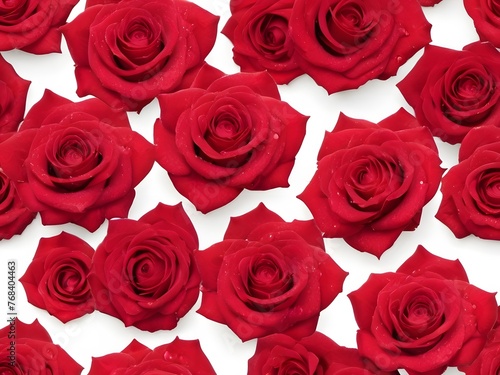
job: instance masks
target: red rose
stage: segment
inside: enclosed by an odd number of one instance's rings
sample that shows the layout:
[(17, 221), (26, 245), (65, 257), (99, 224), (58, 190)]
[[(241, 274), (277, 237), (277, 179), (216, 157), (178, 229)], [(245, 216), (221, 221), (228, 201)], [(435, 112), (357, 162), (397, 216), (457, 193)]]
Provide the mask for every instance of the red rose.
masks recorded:
[(361, 358), (357, 350), (340, 346), (326, 336), (318, 332), (315, 332), (310, 336), (297, 340), (282, 334), (275, 334), (258, 339), (255, 353), (248, 361), (248, 375), (286, 374), (303, 375), (369, 375), (382, 373), (371, 364)]
[(461, 366), (472, 362), (477, 356), (484, 344), (497, 316), (497, 307), (494, 293), (488, 293), (470, 284), (464, 269), (458, 260), (452, 261), (435, 256), (419, 246), (414, 254), (394, 272), (370, 275), (369, 279), (357, 290), (349, 294), (358, 326), (357, 342), (360, 354), (373, 361), (379, 368), (389, 371), (403, 368), (411, 375), (440, 374), (449, 366)]
[(59, 375), (78, 375), (82, 373), (83, 368), (77, 363), (58, 345), (53, 344), (52, 340), (48, 333), (40, 324), (37, 320), (30, 324), (26, 324), (19, 320), (13, 318), (6, 327), (0, 330), (0, 349), (2, 354), (0, 358), (0, 373), (5, 374), (16, 374)]
[(475, 360), (470, 365), (459, 367), (459, 370), (463, 372), (467, 375), (495, 375), (500, 373), (500, 328), (498, 319), (495, 326), (488, 336), (488, 339), (484, 347)]
[(176, 338), (173, 342), (159, 346), (152, 350), (143, 345), (134, 339), (122, 352), (118, 353), (109, 354), (102, 357), (93, 357), (91, 367), (88, 375), (132, 375), (155, 374), (198, 375), (215, 375), (216, 373), (201, 348), (198, 340), (183, 340)]
[(200, 278), (194, 260), (193, 252), (198, 246), (197, 234), (191, 222), (180, 205), (170, 206), (159, 204), (156, 208), (146, 214), (137, 221), (126, 219), (110, 221), (106, 237), (98, 247), (94, 256), (89, 282), (96, 302), (96, 309), (122, 320), (126, 326), (132, 325), (144, 330), (152, 331), (175, 328), (179, 319), (189, 311), (197, 300), (199, 293)]
[[(8, 239), (17, 234), (21, 234), (24, 230), (32, 221), (36, 215), (36, 213), (28, 209), (21, 200), (14, 183), (10, 179), (3, 171), (1, 164), (0, 165), (0, 240), (4, 239)], [(2, 142), (9, 138), (13, 133), (7, 134), (0, 134), (0, 146), (3, 150)]]
[(65, 232), (53, 237), (40, 239), (36, 252), (24, 275), (20, 279), (26, 292), (27, 298), (30, 303), (38, 307), (46, 310), (64, 323), (94, 311), (94, 305), (87, 279), (94, 250), (84, 240)]
[(256, 72), (266, 70), (280, 84), (285, 84), (303, 73), (294, 57), (294, 44), (291, 39), (288, 25), (294, 0), (279, 0), (247, 1), (243, 3), (232, 0), (231, 4), (238, 3), (237, 7), (233, 4), (234, 11), (221, 32), (230, 39), (233, 44), (234, 61), (239, 65), (244, 72)]
[(422, 208), (436, 193), (443, 172), (435, 143), (429, 131), (404, 110), (400, 110), (382, 121), (377, 125), (367, 121), (353, 119), (341, 114), (332, 132), (327, 132), (318, 155), (318, 169), (311, 181), (299, 198), (308, 206), (325, 237), (340, 237), (357, 250), (368, 252), (379, 257), (392, 245), (403, 231), (414, 230), (419, 224)]
[(477, 33), (482, 41), (489, 41), (497, 47), (500, 47), (500, 35), (498, 31), (500, 27), (500, 4), (495, 0), (464, 0), (465, 10), (472, 19)]
[(21, 130), (3, 143), (0, 163), (4, 172), (15, 184), (21, 198), (27, 207), (33, 211), (40, 211), (43, 225), (71, 222), (82, 226), (94, 232), (106, 218), (126, 217), (135, 195), (134, 187), (144, 178), (152, 167), (154, 155), (153, 147), (140, 135), (132, 131), (125, 112), (115, 112), (98, 99), (90, 99), (78, 103), (74, 103), (47, 90), (42, 99), (31, 108), (22, 125)]
[(306, 117), (297, 112), (286, 103), (281, 101), (276, 84), (267, 73), (243, 73), (228, 75), (206, 65), (200, 72), (190, 89), (160, 96), (161, 118), (156, 122), (154, 136), (157, 146), (157, 162), (167, 170), (175, 188), (195, 205), (197, 209), (205, 213), (220, 207), (235, 199), (243, 189), (262, 190), (288, 186), (288, 178), (305, 134)]
[(320, 312), (328, 306), (342, 289), (343, 282), (347, 274), (333, 261), (325, 251), (321, 234), (313, 221), (299, 221), (287, 222), (261, 204), (257, 208), (241, 216), (231, 218), (223, 241), (195, 254), (202, 281), (202, 301), (199, 313), (210, 319), (226, 325), (243, 341), (276, 333), (283, 333), (295, 337), (309, 336), (315, 331)]
[(76, 66), (77, 94), (83, 96), (90, 94), (98, 97), (113, 107), (129, 110), (139, 110), (161, 93), (176, 91), (183, 87), (187, 87), (213, 46), (216, 38), (218, 18), (193, 3), (181, 0), (129, 0), (106, 4), (98, 4), (87, 8), (62, 30)]
[(61, 33), (58, 28), (65, 24), (68, 16), (79, 0), (25, 0), (23, 1), (5, 2), (0, 11), (0, 51), (5, 51), (15, 49), (20, 49), (27, 52), (37, 54), (46, 54), (54, 52), (61, 52)]
[(374, 78), (386, 79), (396, 74), (398, 68), (419, 50), (430, 42), (430, 25), (423, 14), (420, 4), (415, 0), (410, 0), (402, 2), (390, 0), (320, 0), (316, 1), (296, 0), (290, 21), (291, 35), (295, 43), (299, 66), (315, 80), (317, 84), (325, 88), (329, 94), (343, 90), (356, 88)]
[(0, 54), (0, 134), (3, 133), (12, 132), (16, 131), (24, 115), (27, 93), (30, 83), (18, 76), (11, 64), (9, 64)]
[(424, 6), (428, 7), (433, 6), (441, 2), (443, 0), (419, 0), (419, 4), (420, 2), (421, 6)]
[(481, 238), (500, 240), (500, 197), (498, 192), (500, 185), (500, 128), (489, 126), (483, 126), (471, 130), (462, 142), (459, 153), (459, 164), (450, 168), (443, 178), (441, 189), (443, 196), (436, 218), (449, 227), (458, 239), (473, 234)]
[(426, 47), (424, 54), (407, 76), (397, 85), (408, 102), (414, 109), (418, 120), (424, 125), (430, 128), (432, 133), (445, 141), (453, 144), (461, 142), (463, 138), (473, 127), (483, 125), (492, 125), (499, 126), (498, 121), (500, 114), (500, 92), (497, 88), (497, 83), (500, 79), (500, 54), (491, 44), (476, 42), (465, 47), (460, 51), (434, 46)]

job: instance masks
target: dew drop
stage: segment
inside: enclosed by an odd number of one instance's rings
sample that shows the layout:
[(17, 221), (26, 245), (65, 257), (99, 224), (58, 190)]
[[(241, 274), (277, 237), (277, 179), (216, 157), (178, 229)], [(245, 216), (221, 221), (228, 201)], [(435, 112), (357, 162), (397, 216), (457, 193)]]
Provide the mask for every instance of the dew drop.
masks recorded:
[(273, 136), (273, 139), (277, 140), (278, 138), (279, 140), (279, 136), (276, 132)]

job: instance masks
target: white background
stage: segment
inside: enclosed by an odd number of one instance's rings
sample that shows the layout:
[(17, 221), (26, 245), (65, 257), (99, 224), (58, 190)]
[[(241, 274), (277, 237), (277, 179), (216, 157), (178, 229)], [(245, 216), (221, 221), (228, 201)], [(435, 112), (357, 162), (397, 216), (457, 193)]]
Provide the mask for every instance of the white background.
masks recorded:
[[(200, 213), (173, 188), (166, 172), (156, 164), (150, 173), (136, 189), (137, 194), (129, 216), (135, 220), (161, 202), (176, 205), (180, 200), (198, 231), (201, 250), (221, 240), (230, 216), (240, 215), (254, 208), (261, 201), (288, 221), (295, 219), (310, 219), (311, 215), (305, 205), (295, 197), (303, 191), (316, 169), (316, 158), (325, 130), (332, 130), (340, 111), (351, 117), (377, 122), (403, 107), (413, 113), (395, 85), (406, 75), (421, 55), (421, 51), (400, 68), (398, 75), (386, 81), (373, 80), (356, 90), (346, 91), (329, 96), (307, 76), (299, 77), (288, 85), (280, 87), (282, 98), (303, 114), (311, 116), (307, 126), (307, 133), (290, 178), (290, 188), (260, 192), (245, 191), (228, 205), (205, 215)], [(434, 218), (441, 199), (440, 191), (424, 208), (421, 224), (414, 232), (405, 232), (380, 259), (349, 247), (342, 239), (326, 239), (327, 251), (340, 266), (349, 273), (344, 285), (344, 292), (321, 314), (318, 329), (342, 345), (355, 348), (356, 325), (347, 293), (358, 288), (367, 278), (370, 273), (393, 271), (421, 244), (436, 255), (451, 259), (459, 258), (467, 271), (472, 284), (491, 292), (500, 291), (500, 279), (497, 274), (500, 263), (500, 249), (497, 242), (478, 239), (473, 236), (460, 240), (456, 239), (448, 228)], [(254, 353), (255, 339), (243, 344), (226, 326), (211, 321), (196, 313), (200, 300), (173, 331), (144, 332), (132, 327), (126, 328), (118, 319), (96, 312), (65, 324), (27, 302), (23, 288), (19, 282), (17, 307), (20, 320), (30, 322), (37, 318), (50, 333), (55, 343), (59, 344), (79, 363), (85, 368), (82, 374), (87, 374), (92, 357), (120, 351), (134, 338), (151, 348), (170, 342), (177, 336), (183, 339), (198, 339), (218, 375), (246, 374), (248, 358)], [(4, 57), (14, 66), (20, 76), (32, 81), (28, 96), (27, 109), (39, 100), (45, 88), (78, 102), (72, 62), (63, 39), (63, 53), (37, 56), (18, 51), (3, 52)], [(34, 254), (39, 238), (57, 235), (63, 230), (81, 237), (95, 248), (106, 235), (107, 222), (93, 234), (73, 224), (43, 227), (38, 216), (22, 234), (9, 240), (0, 241), (0, 326), (7, 325), (7, 259), (18, 260), (18, 277), (24, 273)], [(458, 49), (478, 39), (472, 23), (459, 0), (443, 0), (441, 4), (423, 10), (432, 26), (432, 44)], [(216, 44), (206, 61), (227, 73), (235, 73), (239, 70), (232, 60), (231, 44), (224, 35), (218, 34)], [(160, 114), (156, 99), (139, 114), (130, 113), (131, 126), (153, 143), (153, 123)], [(197, 0), (198, 5), (220, 16), (219, 31), (229, 17), (229, 0)], [(436, 139), (444, 168), (449, 168), (457, 162), (458, 145), (451, 146)], [(84, 0), (71, 13), (69, 21), (84, 9)], [(448, 369), (447, 374), (460, 373), (455, 369)], [(1, 323), (2, 313), (6, 321)]]

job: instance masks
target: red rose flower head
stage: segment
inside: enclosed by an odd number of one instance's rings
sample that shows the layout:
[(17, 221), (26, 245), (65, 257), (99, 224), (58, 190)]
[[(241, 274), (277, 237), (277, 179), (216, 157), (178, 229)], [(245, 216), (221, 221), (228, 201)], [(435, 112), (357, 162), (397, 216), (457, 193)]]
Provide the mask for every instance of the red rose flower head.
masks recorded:
[(372, 274), (359, 289), (349, 294), (358, 326), (357, 342), (360, 354), (368, 358), (378, 367), (388, 371), (404, 369), (411, 375), (442, 374), (448, 366), (461, 366), (469, 364), (478, 356), (497, 318), (497, 306), (494, 293), (489, 293), (470, 284), (464, 269), (458, 260), (452, 261), (436, 256), (419, 246), (414, 254), (400, 266), (397, 271), (380, 274)]
[(241, 216), (231, 218), (223, 241), (195, 254), (202, 281), (202, 301), (199, 313), (210, 319), (228, 326), (243, 341), (268, 335), (274, 333), (283, 333), (295, 337), (309, 336), (315, 331), (320, 311), (326, 308), (341, 291), (346, 274), (330, 257), (325, 251), (322, 236), (313, 221), (299, 221), (287, 222), (261, 204), (257, 208)]
[(239, 65), (244, 72), (255, 72), (267, 70), (272, 77), (280, 84), (285, 84), (303, 73), (295, 59), (295, 47), (290, 35), (289, 22), (292, 11), (294, 0), (233, 1), (231, 3), (233, 11), (231, 16), (222, 30), (223, 34), (229, 38), (233, 44), (234, 61)]
[[(13, 182), (11, 180), (3, 171), (1, 164), (0, 165), (0, 240), (4, 239), (8, 239), (17, 234), (21, 234), (24, 230), (32, 221), (36, 215), (36, 213), (28, 209), (22, 201)], [(1, 143), (15, 133), (7, 133), (5, 134), (0, 134), (0, 148), (3, 147)]]
[(276, 83), (267, 73), (240, 73), (228, 76), (206, 64), (198, 75), (191, 88), (174, 93), (160, 96), (161, 118), (156, 121), (154, 137), (157, 148), (157, 161), (168, 173), (176, 189), (195, 205), (197, 209), (205, 213), (220, 207), (235, 199), (243, 189), (262, 190), (288, 186), (288, 178), (305, 134), (305, 126), (308, 118), (300, 114), (280, 99)]
[(475, 42), (458, 51), (436, 46), (429, 46), (425, 48), (424, 54), (407, 76), (397, 85), (404, 97), (414, 109), (418, 120), (424, 125), (428, 127), (434, 135), (451, 144), (459, 143), (472, 128), (483, 125), (490, 125), (499, 126), (500, 112), (500, 91), (497, 86), (500, 76), (500, 53), (489, 43)]
[(94, 304), (87, 278), (89, 272), (94, 250), (83, 240), (66, 232), (62, 233), (54, 237), (40, 239), (35, 255), (28, 267), (25, 274), (20, 278), (27, 295), (28, 301), (39, 308), (45, 309), (64, 323), (94, 311)]
[(66, 23), (66, 20), (73, 8), (78, 2), (78, 0), (26, 0), (22, 1), (5, 2), (0, 10), (0, 51), (6, 51), (14, 49), (20, 49), (27, 52), (37, 54), (46, 54), (56, 52), (61, 52), (61, 32), (58, 28)]
[(340, 346), (322, 333), (315, 332), (311, 335), (297, 340), (282, 334), (274, 334), (258, 339), (255, 354), (248, 360), (248, 375), (275, 374), (318, 375), (348, 375), (376, 375), (389, 374), (380, 371), (360, 356), (357, 350)]
[(472, 129), (463, 140), (459, 153), (459, 163), (448, 170), (443, 178), (441, 189), (443, 196), (436, 218), (449, 227), (458, 239), (473, 234), (481, 238), (500, 240), (500, 128), (491, 126), (483, 126)]
[(434, 196), (438, 188), (443, 171), (435, 143), (428, 129), (422, 127), (407, 111), (401, 110), (376, 124), (367, 121), (353, 119), (341, 114), (333, 131), (326, 133), (318, 155), (318, 170), (299, 198), (308, 206), (325, 237), (340, 237), (357, 250), (368, 252), (379, 257), (392, 246), (403, 231), (415, 230), (419, 223), (423, 206)]
[(126, 326), (135, 326), (140, 329), (152, 332), (163, 329), (173, 329), (177, 324), (178, 320), (188, 312), (197, 300), (199, 293), (200, 278), (194, 259), (193, 251), (198, 247), (197, 234), (191, 222), (180, 204), (175, 206), (168, 206), (160, 203), (156, 208), (147, 213), (138, 220), (122, 219), (110, 221), (106, 237), (96, 250), (89, 279), (97, 310), (122, 320)]
[(78, 96), (94, 95), (113, 107), (128, 110), (140, 110), (160, 93), (171, 92), (188, 86), (213, 46), (216, 38), (218, 18), (191, 2), (182, 0), (135, 0), (98, 4), (88, 7), (62, 30), (76, 66), (75, 73), (78, 86), (77, 91)]
[(0, 156), (0, 164), (6, 176), (15, 183), (18, 192), (25, 205), (33, 211), (40, 212), (43, 224), (60, 224), (71, 222), (82, 226), (91, 231), (95, 231), (106, 218), (126, 217), (135, 195), (134, 187), (149, 173), (154, 161), (154, 147), (140, 135), (132, 131), (125, 112), (117, 112), (98, 99), (89, 99), (78, 103), (74, 103), (47, 90), (42, 99), (31, 108), (22, 125), (20, 131), (2, 143), (2, 152)]
[(386, 79), (396, 74), (398, 68), (419, 50), (430, 42), (430, 25), (425, 17), (418, 0), (407, 0), (403, 2), (390, 0), (295, 0), (290, 21), (291, 36), (294, 42), (299, 66), (330, 94), (343, 90), (356, 88), (375, 78)]
[(30, 82), (19, 77), (13, 67), (0, 54), (0, 134), (2, 133), (15, 132), (17, 129), (24, 116), (27, 94)]
[(499, 321), (497, 319), (494, 329), (489, 334), (486, 344), (477, 357), (471, 364), (464, 366), (460, 366), (459, 370), (463, 372), (467, 375), (497, 375), (500, 371), (500, 330)]
[(472, 19), (477, 33), (481, 41), (489, 41), (496, 47), (500, 47), (500, 35), (498, 31), (500, 27), (500, 4), (495, 0), (490, 1), (488, 0), (464, 0), (465, 10)]
[(200, 344), (198, 340), (182, 340), (177, 338), (170, 343), (159, 346), (152, 350), (138, 342), (134, 339), (122, 352), (110, 354), (100, 357), (94, 357), (88, 375), (106, 375), (113, 374), (128, 375), (157, 374), (200, 375), (217, 375), (201, 348)]
[[(58, 345), (53, 344), (51, 337), (45, 329), (37, 320), (30, 324), (24, 323), (16, 318), (13, 318), (8, 320), (8, 325), (0, 330), (0, 349), (3, 354), (0, 358), (0, 371), (6, 374), (30, 374), (51, 375), (55, 374), (64, 375), (78, 375), (82, 373), (83, 367), (77, 363)], [(16, 337), (13, 342), (13, 335)]]

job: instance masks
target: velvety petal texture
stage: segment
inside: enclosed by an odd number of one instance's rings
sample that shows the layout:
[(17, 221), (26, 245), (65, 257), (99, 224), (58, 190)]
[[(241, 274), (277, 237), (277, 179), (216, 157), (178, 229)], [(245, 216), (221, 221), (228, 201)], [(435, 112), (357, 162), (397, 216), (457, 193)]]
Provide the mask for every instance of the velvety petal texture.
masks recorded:
[[(5, 239), (10, 239), (13, 235), (21, 234), (24, 230), (32, 221), (37, 213), (29, 209), (28, 209), (21, 199), (18, 193), (15, 185), (7, 175), (3, 171), (2, 164), (0, 164), (0, 240)], [(5, 133), (0, 135), (0, 148), (2, 148), (3, 142), (15, 133)]]
[(500, 79), (500, 54), (494, 46), (489, 43), (476, 42), (464, 47), (461, 51), (435, 46), (426, 47), (423, 55), (406, 77), (397, 85), (403, 95), (410, 105), (414, 108), (417, 119), (435, 135), (444, 141), (453, 144), (461, 142), (466, 134), (474, 127), (485, 125), (499, 126), (500, 110), (500, 92), (496, 84)]
[(119, 353), (114, 353), (99, 357), (92, 358), (92, 363), (88, 375), (107, 375), (111, 374), (124, 375), (163, 374), (190, 375), (216, 375), (214, 370), (209, 361), (203, 352), (198, 340), (184, 340), (176, 338), (170, 343), (161, 345), (152, 350), (140, 343), (134, 339), (124, 350)]
[(398, 68), (419, 50), (431, 41), (430, 34), (431, 25), (427, 21), (417, 0), (412, 0), (396, 3), (391, 0), (321, 0), (312, 2), (308, 0), (295, 0), (289, 24), (299, 66), (330, 94), (343, 90), (356, 88), (375, 78), (386, 79), (396, 74)]
[(218, 18), (195, 4), (181, 0), (134, 0), (118, 2), (95, 2), (62, 29), (76, 67), (75, 73), (78, 85), (77, 92), (78, 96), (94, 95), (113, 107), (128, 110), (139, 110), (161, 93), (172, 92), (188, 86), (215, 43)]
[(94, 304), (87, 278), (89, 272), (94, 251), (85, 241), (66, 232), (53, 237), (40, 239), (36, 252), (24, 275), (20, 279), (30, 303), (40, 308), (47, 310), (51, 315), (55, 316), (64, 323), (94, 311)]
[[(258, 337), (263, 337), (273, 333), (283, 333), (296, 338), (310, 335), (315, 331), (320, 311), (326, 308), (341, 291), (343, 282), (347, 274), (325, 252), (321, 234), (312, 221), (300, 221), (286, 222), (261, 204), (253, 210), (239, 217), (231, 218), (224, 240), (202, 251), (197, 251), (195, 255), (202, 280), (202, 301), (199, 313), (210, 319), (227, 325), (243, 341)], [(256, 224), (254, 220), (255, 216), (261, 218)]]
[(233, 44), (233, 59), (243, 72), (253, 72), (267, 70), (278, 84), (285, 84), (303, 73), (295, 58), (295, 46), (290, 35), (289, 21), (291, 16), (294, 0), (279, 0), (247, 1), (233, 0), (230, 8), (234, 10), (222, 31)]
[(281, 100), (276, 84), (268, 73), (244, 73), (226, 75), (206, 64), (195, 79), (191, 88), (159, 97), (161, 116), (155, 124), (154, 137), (157, 148), (157, 161), (168, 173), (176, 189), (195, 205), (197, 209), (205, 213), (229, 203), (244, 189), (261, 190), (288, 186), (288, 178), (305, 134), (305, 126), (308, 119)]
[(30, 82), (21, 78), (10, 64), (0, 55), (0, 133), (16, 132), (19, 125), (24, 116), (27, 94)]
[[(32, 324), (27, 324), (15, 318), (8, 319), (8, 325), (0, 330), (0, 348), (3, 354), (0, 359), (0, 372), (7, 374), (67, 375), (78, 375), (82, 373), (83, 367), (76, 362), (58, 345), (54, 344), (49, 334), (36, 319)], [(14, 332), (16, 344), (12, 345), (13, 340), (12, 333)]]
[(500, 3), (496, 0), (464, 0), (464, 5), (468, 14), (472, 19), (477, 33), (482, 41), (488, 41), (497, 47), (500, 47), (500, 36), (498, 32), (500, 25)]
[(463, 140), (459, 154), (459, 163), (448, 170), (443, 179), (441, 190), (443, 197), (436, 218), (448, 226), (457, 238), (462, 238), (472, 234), (485, 239), (500, 240), (500, 128), (492, 126), (483, 126), (472, 129)]
[(90, 99), (77, 103), (73, 103), (47, 90), (45, 95), (28, 113), (20, 131), (2, 143), (2, 151), (0, 161), (4, 174), (13, 182), (23, 202), (31, 211), (40, 212), (43, 224), (60, 224), (71, 222), (82, 226), (91, 231), (95, 231), (105, 219), (115, 217), (126, 217), (135, 195), (134, 187), (149, 173), (154, 161), (154, 147), (137, 133), (131, 129), (125, 112), (118, 113), (98, 99)]
[(413, 230), (419, 225), (422, 209), (437, 191), (443, 171), (435, 143), (429, 131), (421, 126), (409, 113), (402, 109), (376, 125), (367, 121), (353, 119), (341, 114), (333, 131), (326, 133), (318, 155), (318, 169), (310, 182), (305, 189), (298, 197), (308, 206), (325, 237), (340, 237), (357, 250), (368, 252), (378, 257), (391, 247), (402, 232)]
[(189, 311), (199, 296), (200, 277), (194, 259), (194, 250), (198, 248), (198, 239), (194, 227), (180, 204), (171, 207), (160, 203), (157, 207), (147, 213), (138, 220), (120, 219), (111, 221), (105, 239), (98, 247), (94, 256), (89, 280), (96, 302), (96, 309), (122, 320), (126, 326), (134, 326), (150, 332), (175, 328), (179, 319)]
[(435, 256), (419, 245), (414, 254), (395, 272), (370, 275), (369, 279), (357, 290), (349, 294), (358, 326), (357, 343), (361, 355), (368, 358), (378, 367), (388, 371), (404, 369), (411, 375), (441, 374), (450, 366), (464, 366), (470, 364), (478, 355), (485, 343), (488, 335), (497, 319), (497, 306), (494, 293), (489, 293), (470, 284), (463, 268), (459, 261), (451, 261)]
[(248, 360), (248, 375), (284, 374), (305, 375), (339, 375), (344, 374), (359, 375), (390, 374), (379, 370), (371, 363), (360, 356), (357, 350), (340, 346), (328, 337), (319, 332), (315, 332), (311, 335), (300, 339), (295, 339), (289, 336), (281, 334), (274, 334), (258, 339), (255, 354)]
[(20, 49), (27, 52), (37, 54), (46, 54), (56, 52), (61, 52), (61, 32), (58, 28), (64, 25), (72, 9), (78, 2), (78, 0), (22, 0), (18, 1), (4, 1), (0, 7), (0, 51), (6, 51), (16, 49)]

